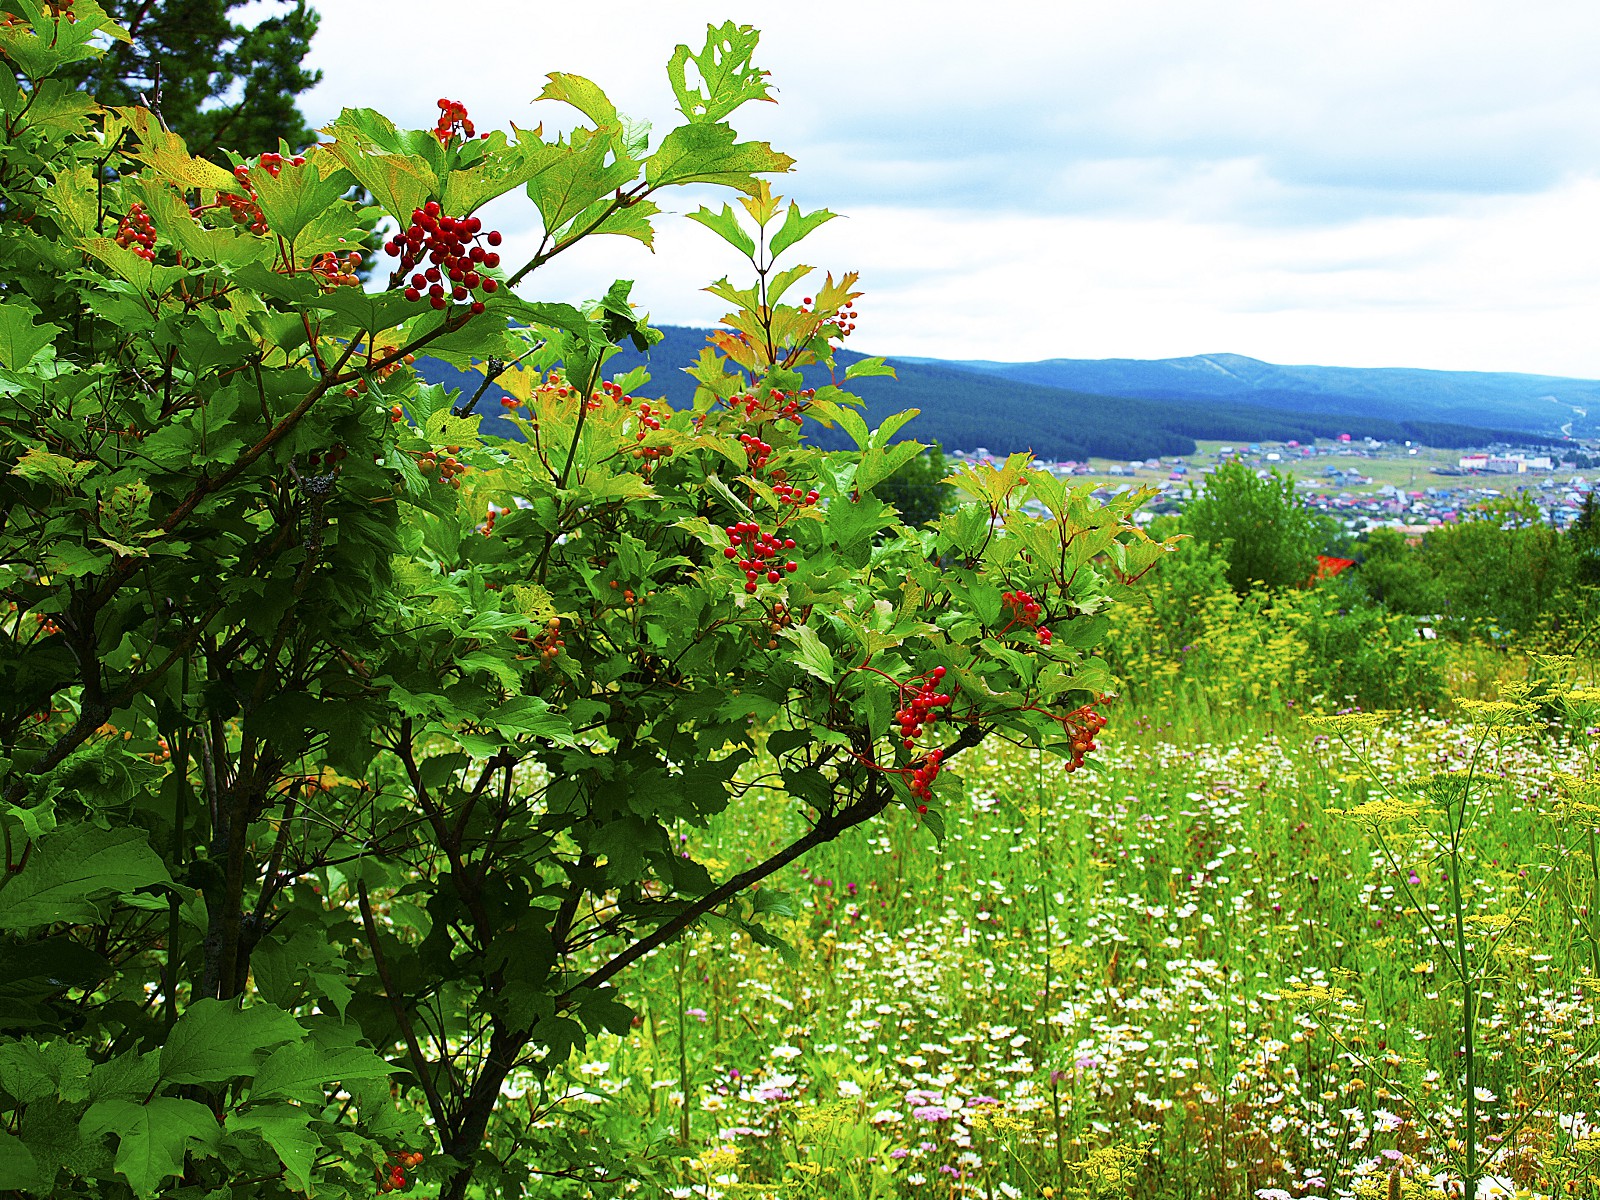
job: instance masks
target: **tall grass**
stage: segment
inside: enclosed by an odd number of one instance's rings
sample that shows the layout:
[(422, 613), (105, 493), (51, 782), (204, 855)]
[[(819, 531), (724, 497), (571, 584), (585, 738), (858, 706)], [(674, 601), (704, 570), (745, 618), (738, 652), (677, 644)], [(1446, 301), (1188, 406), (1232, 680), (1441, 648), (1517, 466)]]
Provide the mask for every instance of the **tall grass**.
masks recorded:
[[(1335, 814), (1375, 797), (1370, 777), (1348, 751), (1284, 715), (1183, 711), (1117, 715), (1098, 773), (1066, 777), (1031, 752), (1012, 747), (960, 764), (968, 783), (941, 847), (904, 811), (816, 853), (780, 885), (795, 893), (797, 916), (780, 924), (798, 953), (790, 961), (732, 929), (714, 930), (641, 964), (648, 1004), (640, 1027), (569, 1066), (571, 1097), (553, 1117), (599, 1137), (642, 1131), (653, 1146), (633, 1186), (687, 1195), (1325, 1197), (1377, 1187), (1376, 1195), (1440, 1195), (1459, 1170), (1471, 1102), (1475, 1172), (1540, 1194), (1593, 1195), (1597, 1073), (1592, 1060), (1594, 949), (1586, 933), (1596, 882), (1587, 855), (1572, 856), (1555, 804), (1554, 772), (1583, 768), (1584, 751), (1561, 733), (1513, 733), (1480, 774), (1474, 823), (1457, 847), (1458, 874), (1435, 855), (1383, 853), (1361, 826)], [(1411, 716), (1370, 749), (1372, 769), (1395, 781), (1464, 766), (1473, 751), (1472, 731), (1440, 718)], [(793, 815), (752, 794), (702, 837), (732, 870), (783, 834)], [(1459, 886), (1463, 943), (1483, 969), (1472, 998), (1473, 1075), (1466, 1081), (1460, 987), (1430, 930)]]

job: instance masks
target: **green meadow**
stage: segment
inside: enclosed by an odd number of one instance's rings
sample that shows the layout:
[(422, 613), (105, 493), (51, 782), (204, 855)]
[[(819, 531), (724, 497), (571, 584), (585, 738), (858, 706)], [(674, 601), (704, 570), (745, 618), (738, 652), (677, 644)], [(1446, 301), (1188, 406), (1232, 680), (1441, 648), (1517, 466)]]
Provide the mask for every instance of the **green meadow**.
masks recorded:
[[(541, 1120), (656, 1147), (649, 1171), (677, 1196), (1026, 1196), (1295, 1197), (1438, 1195), (1459, 1164), (1464, 1122), (1461, 981), (1451, 973), (1451, 863), (1421, 832), (1446, 817), (1420, 807), (1391, 827), (1374, 825), (1361, 811), (1427, 777), (1474, 768), (1460, 855), (1465, 941), (1476, 980), (1474, 1093), (1486, 1194), (1591, 1194), (1594, 1165), (1596, 943), (1589, 915), (1597, 881), (1578, 803), (1558, 789), (1558, 776), (1587, 772), (1586, 735), (1527, 708), (1505, 729), (1478, 713), (1396, 715), (1373, 730), (1322, 731), (1286, 713), (1229, 714), (1120, 706), (1094, 770), (1068, 776), (1030, 750), (1013, 746), (959, 763), (967, 788), (941, 844), (904, 812), (812, 855), (775, 885), (789, 895), (788, 954), (716, 927), (653, 956), (638, 1027), (569, 1065), (566, 1094), (541, 1095)], [(787, 832), (785, 807), (756, 785), (694, 847), (731, 867)]]

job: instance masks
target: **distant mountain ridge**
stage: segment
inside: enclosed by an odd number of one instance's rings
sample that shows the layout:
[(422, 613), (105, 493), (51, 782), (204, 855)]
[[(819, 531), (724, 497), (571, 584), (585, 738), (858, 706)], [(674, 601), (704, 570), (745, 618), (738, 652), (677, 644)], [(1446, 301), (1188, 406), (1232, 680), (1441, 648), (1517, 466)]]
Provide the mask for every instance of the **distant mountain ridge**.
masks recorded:
[[(1537, 376), (1355, 368), (1281, 367), (1232, 354), (1168, 360), (1047, 360), (1035, 363), (958, 362), (890, 357), (899, 378), (871, 377), (852, 381), (849, 387), (865, 400), (869, 424), (905, 408), (921, 410), (902, 435), (958, 451), (983, 447), (998, 453), (1026, 450), (1050, 460), (1129, 459), (1192, 454), (1198, 438), (1251, 442), (1325, 439), (1343, 433), (1454, 448), (1499, 442), (1560, 442), (1562, 423), (1573, 422), (1573, 433), (1600, 432), (1600, 426), (1572, 412), (1577, 407), (1600, 416), (1600, 382)], [(663, 341), (644, 356), (627, 349), (608, 363), (608, 376), (645, 364), (653, 376), (641, 395), (665, 397), (675, 408), (691, 405), (696, 384), (684, 371), (706, 345), (707, 330), (665, 325)], [(425, 379), (471, 394), (483, 378), (426, 358), (418, 366)], [(501, 393), (492, 388), (478, 408), (488, 432), (518, 436), (496, 401)], [(844, 434), (808, 423), (808, 435), (824, 446), (849, 445)], [(837, 355), (839, 373), (866, 355), (843, 349)], [(1524, 381), (1539, 381), (1566, 406), (1532, 396), (1536, 389)], [(829, 382), (825, 369), (807, 368), (808, 386)]]
[(1402, 368), (1362, 368), (1276, 365), (1240, 355), (1223, 353), (1159, 360), (1107, 359), (1094, 360), (1052, 359), (1018, 364), (977, 360), (940, 363), (1030, 383), (1113, 396), (1179, 400), (1218, 399), (1303, 412), (1421, 419), (1559, 435), (1567, 425), (1576, 436), (1600, 434), (1600, 381), (1517, 373), (1463, 372)]

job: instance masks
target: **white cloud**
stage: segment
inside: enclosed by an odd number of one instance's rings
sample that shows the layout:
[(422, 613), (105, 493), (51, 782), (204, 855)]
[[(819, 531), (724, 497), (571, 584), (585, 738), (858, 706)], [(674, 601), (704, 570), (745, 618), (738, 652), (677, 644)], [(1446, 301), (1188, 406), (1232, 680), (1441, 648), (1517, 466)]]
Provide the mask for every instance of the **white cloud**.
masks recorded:
[[(847, 214), (807, 242), (805, 261), (864, 272), (860, 348), (949, 358), (1148, 357), (1227, 350), (1275, 361), (1523, 370), (1600, 376), (1600, 350), (1589, 331), (1600, 290), (1600, 246), (1592, 229), (1600, 188), (1600, 84), (1590, 52), (1600, 41), (1600, 6), (1551, 0), (1354, 1), (1331, 7), (1266, 0), (1129, 0), (1125, 3), (862, 3), (836, 14), (779, 3), (617, 0), (579, 8), (464, 0), (446, 8), (417, 0), (324, 0), (314, 57), (327, 76), (305, 107), (320, 122), (347, 104), (370, 104), (411, 125), (431, 124), (436, 96), (464, 99), (482, 125), (564, 120), (559, 105), (528, 105), (550, 69), (594, 77), (625, 111), (667, 127), (672, 107), (663, 67), (675, 41), (698, 41), (707, 21), (732, 17), (764, 29), (759, 62), (772, 70), (782, 103), (743, 108), (735, 126), (798, 157), (798, 173), (777, 187)], [(640, 279), (637, 295), (661, 321), (713, 321), (722, 306), (696, 289), (738, 264), (705, 229), (667, 220), (654, 258), (632, 242), (580, 248), (544, 272), (544, 294), (574, 299), (600, 291), (613, 275)], [(534, 234), (526, 213), (503, 201), (493, 212), (514, 251)], [(680, 212), (697, 200), (668, 197)]]

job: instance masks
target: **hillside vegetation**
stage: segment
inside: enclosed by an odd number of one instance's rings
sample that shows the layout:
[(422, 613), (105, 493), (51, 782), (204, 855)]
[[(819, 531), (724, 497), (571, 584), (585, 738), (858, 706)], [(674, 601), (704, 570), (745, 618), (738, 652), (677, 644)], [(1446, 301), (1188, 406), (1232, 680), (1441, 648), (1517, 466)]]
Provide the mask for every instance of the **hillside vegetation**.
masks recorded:
[[(1012, 374), (1009, 369), (983, 369), (967, 364), (892, 359), (897, 376), (852, 380), (852, 389), (866, 401), (869, 426), (907, 407), (921, 410), (904, 435), (955, 450), (986, 448), (1001, 454), (1026, 450), (1043, 459), (1082, 461), (1092, 457), (1128, 459), (1193, 454), (1196, 438), (1253, 441), (1330, 438), (1343, 433), (1389, 441), (1411, 440), (1445, 448), (1463, 448), (1500, 440), (1524, 443), (1557, 440), (1547, 436), (1438, 418), (1436, 409), (1420, 403), (1412, 410), (1391, 399), (1368, 402), (1366, 413), (1328, 410), (1325, 398), (1282, 392), (1271, 405), (1256, 398), (1224, 398), (1200, 391), (1180, 396), (1133, 392), (1114, 396), (1047, 384), (1048, 372)], [(689, 407), (697, 384), (683, 369), (695, 361), (705, 346), (705, 330), (665, 325), (663, 340), (643, 354), (627, 349), (607, 368), (618, 373), (643, 364), (652, 374), (643, 395), (666, 398), (674, 407)], [(424, 360), (418, 365), (425, 379), (472, 394), (482, 382), (481, 375), (459, 371), (438, 360)], [(852, 444), (843, 434), (808, 424), (808, 432), (818, 445), (836, 450)], [(493, 399), (478, 407), (496, 433), (516, 436)], [(808, 387), (828, 382), (824, 367), (804, 370)], [(841, 350), (837, 356), (839, 372), (866, 356)]]

